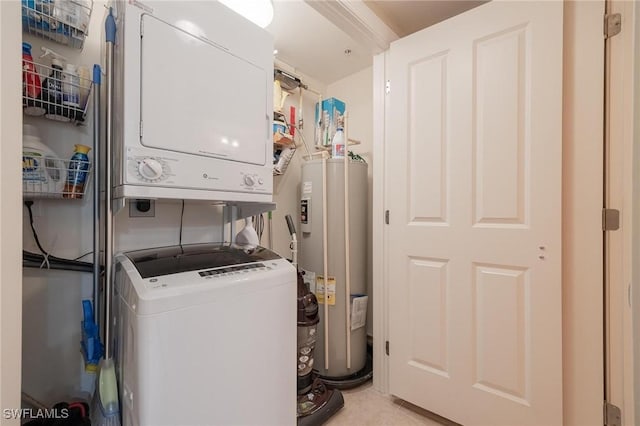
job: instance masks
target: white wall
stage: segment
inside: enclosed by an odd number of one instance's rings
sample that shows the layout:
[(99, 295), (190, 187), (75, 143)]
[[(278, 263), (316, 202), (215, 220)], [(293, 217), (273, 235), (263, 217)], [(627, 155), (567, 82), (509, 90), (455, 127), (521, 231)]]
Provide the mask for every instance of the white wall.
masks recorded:
[[(0, 408), (20, 408), (21, 334), (21, 308), (20, 299), (22, 291), (20, 225), (21, 182), (20, 165), (21, 111), (19, 106), (21, 94), (20, 46), (18, 42), (20, 31), (20, 3), (1, 1), (0, 7), (0, 176), (0, 265)], [(0, 419), (1, 425), (19, 425), (19, 420), (4, 419), (3, 415)]]
[(373, 319), (372, 308), (373, 304), (372, 289), (372, 214), (373, 186), (373, 68), (369, 67), (327, 86), (327, 97), (335, 97), (345, 102), (349, 117), (348, 124), (349, 139), (359, 140), (362, 144), (349, 147), (349, 150), (362, 156), (368, 162), (368, 212), (366, 218), (361, 218), (367, 221), (367, 229), (369, 233), (367, 237), (367, 293), (369, 297), (369, 303), (367, 315), (367, 335), (373, 335)]

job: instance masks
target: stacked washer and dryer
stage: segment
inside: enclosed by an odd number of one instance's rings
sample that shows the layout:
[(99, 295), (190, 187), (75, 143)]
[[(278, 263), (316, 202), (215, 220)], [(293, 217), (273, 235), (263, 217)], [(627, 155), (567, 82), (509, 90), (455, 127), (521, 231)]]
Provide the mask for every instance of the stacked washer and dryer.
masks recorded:
[[(296, 420), (296, 270), (288, 261), (264, 248), (247, 249), (233, 244), (234, 224), (240, 211), (255, 213), (272, 210), (272, 139), (273, 37), (218, 2), (113, 1), (107, 22), (107, 93), (104, 179), (106, 204), (105, 257), (106, 320), (105, 343), (107, 355), (115, 358), (121, 418), (125, 426), (220, 424), (293, 424)], [(113, 255), (113, 216), (125, 201), (141, 198), (209, 201), (226, 204), (230, 243), (185, 245), (149, 249)]]

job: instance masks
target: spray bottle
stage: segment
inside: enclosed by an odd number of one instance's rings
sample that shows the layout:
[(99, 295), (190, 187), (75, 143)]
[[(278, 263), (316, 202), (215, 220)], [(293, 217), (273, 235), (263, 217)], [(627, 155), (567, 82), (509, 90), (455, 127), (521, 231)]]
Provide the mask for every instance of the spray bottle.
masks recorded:
[(69, 117), (65, 117), (62, 110), (63, 94), (62, 83), (63, 85), (63, 61), (67, 59), (49, 48), (42, 47), (43, 54), (39, 57), (43, 58), (51, 54), (52, 69), (49, 76), (43, 82), (42, 98), (44, 102), (47, 112), (46, 117), (52, 119), (66, 122), (70, 121)]
[(22, 42), (22, 49), (23, 81), (23, 96), (25, 99), (25, 112), (29, 115), (43, 115), (45, 111), (39, 99), (41, 94), (42, 88), (40, 78), (37, 70), (34, 64), (31, 52), (32, 46), (28, 43)]

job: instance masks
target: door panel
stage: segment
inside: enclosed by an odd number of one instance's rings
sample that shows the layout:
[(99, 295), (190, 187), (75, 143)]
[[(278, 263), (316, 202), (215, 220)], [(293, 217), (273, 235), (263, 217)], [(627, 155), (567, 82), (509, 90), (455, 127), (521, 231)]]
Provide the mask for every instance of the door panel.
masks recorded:
[(525, 120), (528, 115), (529, 94), (526, 89), (530, 86), (528, 79), (528, 34), (527, 27), (521, 27), (491, 35), (474, 43), (473, 68), (474, 91), (472, 105), (473, 109), (474, 195), (475, 218), (476, 224), (493, 223), (504, 224), (508, 223), (523, 224), (525, 219), (525, 155), (529, 134)]
[(414, 320), (412, 324), (411, 339), (412, 345), (410, 362), (414, 367), (445, 376), (448, 376), (447, 355), (447, 312), (446, 308), (448, 279), (447, 262), (439, 259), (409, 258), (410, 296), (410, 315)]
[(410, 216), (412, 222), (447, 223), (447, 184), (446, 149), (447, 145), (446, 118), (446, 103), (447, 99), (446, 84), (446, 52), (442, 52), (409, 65), (409, 115), (410, 119), (409, 142), (411, 178), (409, 182), (410, 188)]
[(387, 190), (391, 220), (388, 233), (390, 325), (390, 390), (395, 395), (465, 425), (562, 425), (561, 334), (561, 284), (562, 2), (492, 2), (393, 43), (388, 57), (391, 83)]

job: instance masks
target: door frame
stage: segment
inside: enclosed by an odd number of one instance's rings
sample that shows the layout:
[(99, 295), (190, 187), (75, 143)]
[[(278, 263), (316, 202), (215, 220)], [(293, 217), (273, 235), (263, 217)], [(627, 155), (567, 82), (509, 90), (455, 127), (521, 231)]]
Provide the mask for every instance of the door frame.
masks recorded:
[[(0, 1), (0, 84), (2, 88), (2, 95), (0, 99), (0, 169), (2, 178), (0, 182), (0, 262), (0, 408), (5, 409), (19, 409), (21, 396), (22, 312), (22, 190), (20, 167), (22, 130), (21, 91), (20, 83), (21, 79), (20, 45), (17, 41), (21, 40), (21, 7), (18, 1)], [(19, 425), (21, 421), (17, 418), (5, 419), (4, 414), (0, 420), (1, 425)]]
[[(563, 425), (601, 425), (604, 381), (603, 353), (602, 248), (603, 146), (602, 142), (604, 107), (604, 45), (601, 31), (605, 0), (591, 2), (567, 1), (564, 8), (563, 149)], [(385, 99), (385, 87), (387, 79), (386, 62), (388, 51), (373, 57), (373, 117), (374, 123), (373, 156), (373, 327), (374, 389), (388, 394), (388, 358), (385, 352), (385, 343), (389, 339), (388, 326), (389, 309), (387, 294), (393, 287), (388, 272), (386, 249), (388, 228), (384, 224), (385, 209), (389, 209), (386, 194), (394, 188), (385, 179), (386, 158), (393, 154), (392, 139), (386, 124), (388, 103)], [(390, 341), (390, 352), (394, 345)]]
[[(634, 152), (634, 141), (637, 130), (635, 124), (640, 118), (640, 101), (634, 99), (638, 92), (640, 78), (634, 75), (639, 68), (635, 63), (640, 53), (640, 45), (634, 43), (636, 32), (635, 24), (640, 17), (640, 10), (633, 1), (607, 0), (607, 14), (622, 14), (622, 31), (607, 40), (606, 121), (606, 149), (605, 207), (620, 210), (620, 230), (606, 232), (606, 273), (605, 277), (606, 341), (607, 348), (605, 385), (607, 401), (621, 408), (623, 425), (635, 425), (635, 416), (634, 383), (640, 383), (640, 371), (634, 367), (634, 323), (632, 308), (633, 302), (640, 303), (640, 291), (632, 286), (640, 271), (633, 268), (633, 244), (640, 241), (640, 219), (634, 217), (635, 203), (640, 202), (640, 186), (634, 189), (634, 180), (640, 176), (633, 168), (638, 162), (639, 153)], [(640, 318), (636, 318), (636, 324), (640, 326)]]

